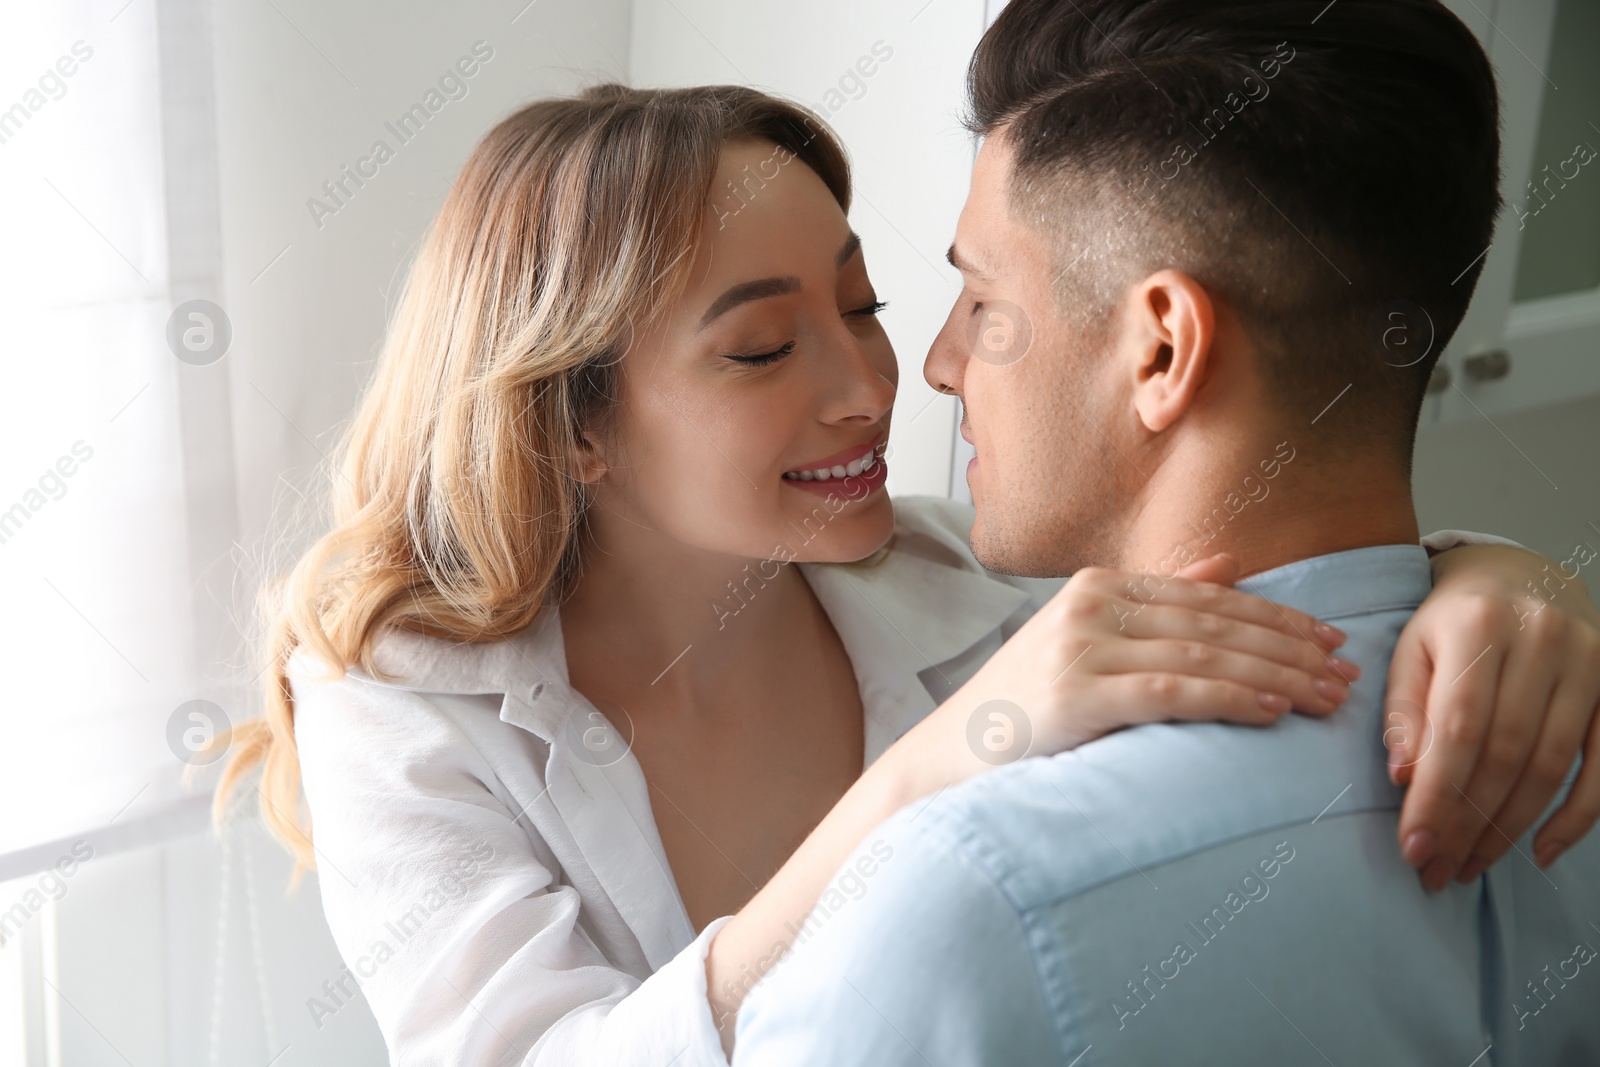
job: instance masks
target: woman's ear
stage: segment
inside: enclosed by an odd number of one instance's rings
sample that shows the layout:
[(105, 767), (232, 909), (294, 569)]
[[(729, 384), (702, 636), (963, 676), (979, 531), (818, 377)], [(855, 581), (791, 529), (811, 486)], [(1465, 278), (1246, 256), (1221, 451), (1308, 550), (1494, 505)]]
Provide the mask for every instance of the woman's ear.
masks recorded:
[(578, 481), (587, 484), (599, 483), (611, 469), (601, 451), (589, 432), (581, 430), (577, 432), (573, 448), (573, 467), (574, 475)]
[(1163, 432), (1188, 410), (1211, 370), (1212, 350), (1215, 337), (1215, 307), (1205, 288), (1190, 275), (1167, 268), (1149, 276), (1133, 288), (1133, 397), (1135, 409), (1143, 425), (1152, 433)]

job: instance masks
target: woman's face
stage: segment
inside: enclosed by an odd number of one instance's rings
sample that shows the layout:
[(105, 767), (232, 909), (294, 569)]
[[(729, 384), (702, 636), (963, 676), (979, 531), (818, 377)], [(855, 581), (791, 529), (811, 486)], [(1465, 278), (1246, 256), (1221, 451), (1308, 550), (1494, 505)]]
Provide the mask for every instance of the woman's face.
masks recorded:
[(879, 305), (857, 240), (827, 186), (803, 162), (769, 143), (742, 142), (725, 147), (707, 204), (701, 240), (684, 296), (634, 342), (621, 364), (621, 401), (598, 451), (605, 467), (596, 486), (596, 521), (621, 532), (614, 518), (701, 550), (754, 559), (848, 561), (867, 556), (887, 542), (894, 527), (883, 456), (897, 380), (896, 358), (877, 316)]

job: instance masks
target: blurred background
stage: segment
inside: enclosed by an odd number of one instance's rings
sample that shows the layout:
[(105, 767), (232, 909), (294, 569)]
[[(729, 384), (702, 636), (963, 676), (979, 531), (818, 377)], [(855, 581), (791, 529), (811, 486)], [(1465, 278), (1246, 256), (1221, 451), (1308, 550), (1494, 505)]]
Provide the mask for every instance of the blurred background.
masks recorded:
[[(805, 4), (719, 0), (516, 0), (319, 4), (303, 0), (99, 0), (0, 8), (0, 339), (0, 601), (10, 606), (0, 626), (9, 683), (0, 764), (0, 1065), (384, 1064), (383, 1040), (326, 932), (314, 877), (287, 894), (288, 860), (244, 810), (219, 835), (209, 828), (205, 744), (217, 731), (256, 713), (249, 633), (257, 584), (284, 567), (311, 533), (296, 518), (319, 513), (321, 465), (368, 375), (407, 262), (473, 142), (517, 104), (612, 79), (643, 86), (728, 82), (756, 85), (810, 105), (839, 130), (857, 169), (853, 213), (902, 363), (890, 491), (965, 495), (955, 404), (922, 383), (921, 360), (961, 285), (944, 261), (975, 150), (957, 121), (964, 67), (998, 0), (818, 0)], [(1467, 528), (1510, 536), (1560, 561), (1600, 546), (1600, 159), (1600, 0), (1450, 0), (1488, 48), (1503, 88), (1506, 208), (1468, 319), (1443, 359), (1423, 419), (1414, 486), (1424, 529)]]

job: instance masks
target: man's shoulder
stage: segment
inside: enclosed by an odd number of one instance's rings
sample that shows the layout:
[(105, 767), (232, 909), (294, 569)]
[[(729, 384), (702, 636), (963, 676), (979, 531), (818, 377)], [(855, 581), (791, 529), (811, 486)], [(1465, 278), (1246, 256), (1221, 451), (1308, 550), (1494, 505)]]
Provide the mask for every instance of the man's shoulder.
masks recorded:
[(1349, 637), (1341, 652), (1363, 671), (1342, 709), (1322, 719), (1290, 714), (1272, 726), (1259, 728), (1211, 723), (1151, 724), (1121, 731), (1057, 756), (1027, 758), (948, 789), (926, 813), (1023, 908), (1042, 906), (1150, 868), (1220, 848), (1234, 841), (1330, 815), (1399, 810), (1402, 791), (1389, 781), (1382, 735), (1388, 663), (1409, 609), (1383, 609), (1340, 617)]
[(1207, 724), (1158, 724), (1123, 731), (1057, 756), (1021, 760), (947, 790), (917, 816), (925, 831), (978, 869), (1021, 911), (1052, 905), (1106, 883), (1207, 852), (1268, 831), (1314, 822), (1325, 814), (1398, 810), (1402, 793), (1387, 779), (1372, 716), (1354, 715), (1344, 719), (1320, 720), (1292, 717), (1266, 729)]

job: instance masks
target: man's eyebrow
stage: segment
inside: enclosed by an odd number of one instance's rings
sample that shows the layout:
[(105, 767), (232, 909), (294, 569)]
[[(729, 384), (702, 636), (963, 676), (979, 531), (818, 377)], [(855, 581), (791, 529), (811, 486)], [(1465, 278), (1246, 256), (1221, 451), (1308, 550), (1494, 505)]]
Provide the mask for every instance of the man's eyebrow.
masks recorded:
[(706, 311), (696, 328), (697, 332), (704, 329), (719, 317), (734, 308), (748, 302), (797, 292), (801, 287), (800, 278), (792, 276), (759, 279), (734, 285), (719, 296)]
[(964, 274), (968, 274), (986, 280), (989, 276), (973, 264), (969, 263), (957, 251), (953, 242), (947, 251), (946, 258), (951, 265)]
[[(797, 292), (801, 287), (801, 281), (793, 275), (760, 279), (735, 285), (719, 296), (708, 309), (696, 327), (697, 331), (705, 329), (714, 320), (739, 305), (756, 300)], [(836, 256), (836, 268), (842, 268), (861, 248), (861, 240), (858, 234), (851, 232)]]

